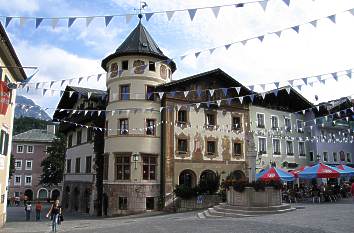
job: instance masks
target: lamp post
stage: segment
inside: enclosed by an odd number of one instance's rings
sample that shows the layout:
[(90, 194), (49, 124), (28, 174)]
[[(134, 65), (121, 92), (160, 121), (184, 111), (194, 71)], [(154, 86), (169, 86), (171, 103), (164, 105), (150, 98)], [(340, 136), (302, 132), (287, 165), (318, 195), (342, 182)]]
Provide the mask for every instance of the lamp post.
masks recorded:
[(135, 167), (133, 168), (137, 169), (137, 163), (139, 160), (139, 153), (138, 152), (134, 152), (132, 156), (133, 156), (133, 160), (135, 163)]

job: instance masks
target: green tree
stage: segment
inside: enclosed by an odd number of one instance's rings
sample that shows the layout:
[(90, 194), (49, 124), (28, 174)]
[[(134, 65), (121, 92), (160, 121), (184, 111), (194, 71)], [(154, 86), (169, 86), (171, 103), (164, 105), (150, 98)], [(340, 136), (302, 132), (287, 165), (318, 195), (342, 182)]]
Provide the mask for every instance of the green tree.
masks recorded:
[(64, 135), (60, 134), (58, 137), (53, 140), (50, 147), (48, 147), (47, 152), (47, 157), (42, 161), (41, 165), (42, 169), (42, 173), (40, 183), (41, 184), (46, 187), (50, 187), (55, 186), (62, 182), (65, 166), (65, 161), (66, 141)]
[(19, 117), (21, 118), (16, 118), (14, 119), (13, 132), (14, 135), (25, 132), (32, 129), (46, 129), (46, 126), (52, 122), (50, 122), (34, 118), (28, 117)]

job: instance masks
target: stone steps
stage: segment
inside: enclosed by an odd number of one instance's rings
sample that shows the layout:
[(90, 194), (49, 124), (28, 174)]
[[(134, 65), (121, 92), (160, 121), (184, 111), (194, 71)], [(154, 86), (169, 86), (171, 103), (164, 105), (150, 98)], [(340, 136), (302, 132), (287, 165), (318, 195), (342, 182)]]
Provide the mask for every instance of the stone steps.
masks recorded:
[(230, 217), (235, 218), (250, 217), (269, 214), (278, 214), (287, 212), (295, 210), (295, 208), (293, 208), (289, 205), (284, 205), (268, 207), (244, 207), (234, 206), (226, 204), (224, 204), (224, 203), (211, 208), (203, 212), (201, 212), (197, 214), (198, 218), (202, 219), (209, 218), (213, 218)]

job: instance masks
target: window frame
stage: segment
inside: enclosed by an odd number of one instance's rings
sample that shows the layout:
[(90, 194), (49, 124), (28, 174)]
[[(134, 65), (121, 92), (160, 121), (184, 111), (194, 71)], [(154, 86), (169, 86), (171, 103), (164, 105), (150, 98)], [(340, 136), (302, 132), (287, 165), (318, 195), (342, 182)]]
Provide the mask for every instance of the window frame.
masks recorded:
[[(85, 173), (87, 174), (91, 174), (92, 172), (92, 156), (86, 156), (85, 161)], [(89, 162), (89, 167), (88, 164), (88, 160)]]
[(148, 65), (149, 63), (149, 71), (154, 72), (156, 72), (156, 66), (155, 62), (151, 61), (149, 61)]
[[(156, 136), (156, 119), (152, 118), (146, 118), (145, 121), (145, 135), (148, 136)], [(148, 127), (148, 121), (152, 121), (153, 123), (152, 128), (153, 126), (153, 134), (148, 134), (148, 132), (147, 134), (148, 130), (149, 125)]]
[[(305, 141), (298, 141), (298, 149), (299, 157), (305, 157), (306, 155), (306, 148)], [(303, 154), (300, 153), (300, 145), (303, 144)]]
[(76, 145), (81, 145), (82, 143), (82, 130), (80, 129), (81, 130), (77, 130), (76, 133)]
[[(24, 153), (24, 145), (17, 145), (17, 151), (15, 152), (20, 153)], [(22, 147), (22, 151), (19, 150), (19, 147)]]
[[(309, 160), (312, 161), (310, 162), (315, 161), (314, 153), (315, 152), (311, 151), (309, 153)], [(311, 156), (312, 154), (312, 158), (311, 160)]]
[[(24, 181), (25, 186), (31, 186), (32, 184), (32, 175), (25, 175), (25, 181), (24, 179), (25, 183)], [(30, 179), (31, 182), (27, 182), (27, 178), (31, 178)]]
[(80, 174), (81, 172), (81, 158), (79, 157), (77, 158), (75, 158), (75, 174)]
[[(233, 144), (233, 155), (237, 157), (240, 156), (242, 156), (243, 152), (243, 143), (240, 141), (234, 141)], [(235, 153), (237, 152), (236, 149), (235, 145), (238, 144), (240, 147), (240, 153)]]
[[(129, 181), (131, 178), (131, 155), (116, 155), (115, 158), (115, 180), (125, 181)], [(120, 178), (118, 175), (118, 170), (119, 172), (118, 166), (121, 166), (122, 170), (122, 173)], [(126, 169), (125, 171), (126, 166), (129, 167), (129, 173), (126, 173)], [(122, 159), (121, 162), (117, 162), (118, 158), (120, 158)], [(127, 162), (125, 161), (125, 157), (126, 159), (127, 157), (129, 162)]]
[[(31, 154), (34, 153), (34, 146), (32, 145), (27, 145), (26, 148), (27, 146), (26, 152)], [(32, 148), (32, 151), (29, 150), (29, 148)]]
[(119, 196), (118, 199), (118, 209), (121, 210), (128, 210), (128, 197)]
[[(232, 116), (231, 118), (231, 122), (232, 130), (241, 130), (242, 126), (242, 117), (240, 116)], [(239, 119), (239, 123), (237, 127), (235, 123), (234, 124), (234, 119), (235, 119), (237, 118)]]
[[(25, 163), (25, 170), (32, 170), (33, 168), (33, 160), (26, 160)], [(29, 161), (31, 165), (30, 168), (27, 166), (27, 164)]]
[[(17, 159), (15, 161), (15, 170), (22, 170), (22, 163), (23, 165), (22, 160), (18, 159)], [(21, 165), (20, 166), (16, 166), (19, 161)]]
[[(286, 132), (290, 132), (292, 129), (291, 118), (289, 117), (285, 117), (284, 120), (284, 128)], [(289, 124), (291, 125), (287, 125), (287, 120), (289, 120)]]
[[(142, 160), (142, 180), (157, 180), (157, 172), (158, 160), (156, 155), (143, 155), (141, 156)], [(147, 177), (148, 178), (144, 177), (144, 171), (147, 166)], [(151, 161), (152, 157), (155, 161), (155, 163), (152, 163)], [(147, 164), (144, 159), (145, 158), (149, 159), (148, 160)], [(151, 167), (155, 167), (154, 168), (153, 172), (152, 172)], [(154, 177), (152, 177), (152, 173), (153, 174)]]
[[(279, 117), (276, 115), (271, 115), (271, 126), (272, 130), (280, 129), (279, 128)], [(274, 121), (273, 123), (273, 119), (276, 119), (276, 125), (273, 125)]]
[[(129, 119), (127, 118), (119, 118), (118, 121), (119, 129), (118, 133), (119, 131), (119, 135), (129, 135)], [(123, 131), (122, 127), (122, 122), (125, 122), (125, 120), (127, 124), (123, 124), (125, 126), (127, 127), (123, 129), (125, 130)]]
[[(292, 140), (286, 140), (285, 144), (286, 142), (286, 155), (289, 156), (294, 156), (294, 141)], [(289, 150), (288, 143), (291, 142), (291, 152), (289, 152)]]
[[(177, 138), (177, 150), (179, 154), (188, 154), (188, 148), (189, 150), (188, 143), (188, 139), (184, 138)], [(180, 150), (180, 141), (186, 141), (185, 145), (186, 149), (184, 152), (184, 150)]]
[(123, 70), (129, 70), (129, 60), (123, 60), (121, 61), (122, 69)]
[(146, 85), (145, 88), (145, 100), (154, 101), (155, 101), (155, 95), (154, 91), (152, 91), (150, 97), (147, 95), (151, 92), (148, 92), (149, 88), (151, 88), (153, 90), (156, 88), (152, 85)]
[[(177, 123), (180, 124), (187, 124), (188, 122), (188, 114), (186, 109), (179, 109), (177, 112)], [(180, 120), (180, 113), (183, 113), (181, 112), (185, 113), (185, 117), (184, 115), (185, 120), (183, 121)]]
[[(21, 186), (22, 182), (22, 175), (16, 175), (15, 173), (14, 178), (14, 186)], [(19, 178), (20, 181), (18, 182), (17, 183), (16, 178)]]
[[(261, 155), (267, 155), (267, 137), (258, 137), (258, 146), (257, 144), (258, 148), (258, 154)], [(260, 139), (264, 140), (265, 143), (264, 144), (265, 150), (264, 151), (260, 150), (260, 141), (261, 141)]]
[[(121, 101), (125, 101), (130, 100), (130, 84), (122, 84), (120, 85), (119, 86), (119, 100)], [(123, 93), (122, 90), (123, 88), (127, 88), (128, 89), (128, 93), (126, 92)]]
[[(207, 111), (205, 113), (205, 125), (208, 129), (213, 128), (217, 126), (217, 112)], [(215, 124), (209, 124), (208, 120), (209, 122), (208, 118), (209, 114), (211, 116), (213, 116), (213, 120), (214, 121), (213, 123)]]
[[(215, 155), (217, 152), (217, 144), (215, 140), (211, 140), (209, 139), (207, 140), (206, 141), (206, 149), (207, 155)], [(210, 152), (209, 149), (209, 143), (213, 143), (213, 147), (214, 151)]]
[[(327, 151), (323, 151), (322, 155), (323, 153), (323, 162), (328, 162), (329, 160), (328, 156), (328, 152)], [(326, 155), (326, 156), (325, 157), (325, 155)], [(325, 158), (326, 158), (326, 159), (325, 160)]]
[[(273, 151), (273, 155), (280, 156), (281, 154), (281, 139), (279, 138), (272, 138), (272, 145)], [(279, 151), (275, 151), (274, 141), (277, 140), (279, 143)]]
[[(72, 172), (72, 165), (71, 167), (72, 163), (72, 159), (67, 159), (66, 162), (66, 173), (69, 174)], [(71, 166), (68, 166), (69, 165)]]
[(338, 162), (338, 153), (336, 152), (332, 152), (333, 163), (334, 162)]
[[(265, 113), (261, 113), (257, 112), (256, 114), (257, 124), (257, 128), (265, 128), (266, 126), (265, 117)], [(261, 115), (263, 116), (263, 126), (262, 124), (258, 124), (260, 123), (259, 120), (258, 116)]]
[[(303, 124), (304, 121), (299, 119), (296, 119), (296, 124), (297, 132), (300, 133), (304, 133), (304, 129)], [(299, 128), (299, 123), (297, 122), (301, 122), (301, 128)]]

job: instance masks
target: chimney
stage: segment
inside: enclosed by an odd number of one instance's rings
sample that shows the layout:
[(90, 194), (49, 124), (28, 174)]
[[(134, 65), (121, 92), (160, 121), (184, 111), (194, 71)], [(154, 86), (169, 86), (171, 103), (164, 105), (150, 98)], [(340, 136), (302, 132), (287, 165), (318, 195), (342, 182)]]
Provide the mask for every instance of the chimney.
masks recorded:
[(47, 125), (47, 133), (55, 134), (56, 132), (56, 125)]

